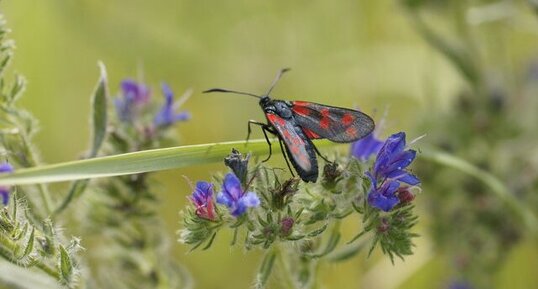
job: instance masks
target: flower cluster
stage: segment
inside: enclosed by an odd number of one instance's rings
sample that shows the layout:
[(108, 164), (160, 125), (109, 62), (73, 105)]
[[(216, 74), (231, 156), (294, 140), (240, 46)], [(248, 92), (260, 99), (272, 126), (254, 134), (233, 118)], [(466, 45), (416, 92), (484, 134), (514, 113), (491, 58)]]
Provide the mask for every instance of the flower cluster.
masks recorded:
[[(4, 206), (8, 204), (10, 191), (10, 188), (6, 186), (0, 186), (0, 195), (2, 203)], [(8, 163), (2, 163), (4, 164), (0, 164), (0, 173), (9, 173), (13, 172), (13, 167)]]
[(122, 92), (121, 97), (115, 98), (114, 103), (116, 108), (116, 112), (119, 120), (123, 122), (132, 122), (136, 116), (137, 110), (149, 102), (151, 94), (151, 92), (147, 86), (143, 83), (139, 83), (131, 79), (126, 79), (121, 82), (121, 90)]
[[(383, 144), (379, 150), (373, 167), (367, 174), (371, 182), (370, 190), (368, 194), (368, 201), (370, 205), (386, 212), (390, 211), (396, 205), (401, 202), (410, 202), (414, 197), (407, 187), (419, 185), (420, 181), (416, 176), (408, 172), (406, 169), (416, 157), (416, 150), (406, 149), (405, 132), (400, 132), (390, 136)], [(402, 183), (409, 185), (409, 186), (400, 187)], [(375, 146), (379, 146), (376, 142)], [(374, 140), (369, 143), (374, 143)]]
[(162, 91), (165, 99), (165, 103), (161, 107), (159, 111), (156, 115), (154, 119), (154, 125), (157, 127), (165, 126), (163, 127), (169, 126), (179, 121), (185, 121), (190, 119), (190, 115), (188, 112), (184, 111), (177, 113), (174, 111), (188, 98), (188, 94), (181, 98), (174, 104), (174, 95), (171, 89), (168, 85), (163, 83), (162, 86)]
[[(224, 179), (221, 191), (217, 194), (216, 203), (224, 205), (229, 209), (231, 215), (235, 217), (239, 217), (243, 215), (249, 207), (256, 207), (260, 205), (260, 200), (256, 194), (257, 193), (244, 191), (241, 185), (239, 178), (233, 173), (228, 173)], [(213, 197), (213, 184), (205, 181), (198, 181), (190, 199), (195, 207), (195, 212), (198, 217), (215, 222), (216, 218), (215, 204)]]
[(203, 181), (198, 181), (196, 186), (190, 198), (195, 207), (195, 211), (196, 215), (202, 218), (212, 221), (216, 220), (215, 205), (213, 199), (213, 184)]
[[(132, 123), (136, 121), (140, 118), (140, 111), (145, 108), (150, 101), (151, 95), (151, 90), (144, 83), (133, 81), (135, 80), (127, 79), (121, 82), (121, 95), (114, 100), (117, 116), (120, 121), (126, 123)], [(185, 102), (189, 95), (187, 94), (176, 102), (174, 102), (174, 94), (168, 84), (162, 83), (162, 91), (165, 101), (154, 115), (152, 122), (153, 127), (167, 127), (179, 121), (185, 121), (190, 119), (190, 114), (184, 110), (178, 113), (174, 112)]]

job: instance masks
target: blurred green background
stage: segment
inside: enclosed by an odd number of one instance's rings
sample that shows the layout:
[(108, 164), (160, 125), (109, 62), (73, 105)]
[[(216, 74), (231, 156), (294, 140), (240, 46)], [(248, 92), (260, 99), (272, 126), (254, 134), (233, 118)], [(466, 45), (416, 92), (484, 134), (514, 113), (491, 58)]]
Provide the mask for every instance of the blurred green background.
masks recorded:
[[(446, 58), (428, 45), (415, 30), (408, 14), (400, 2), (392, 0), (362, 1), (179, 1), (99, 1), (21, 0), (1, 2), (0, 7), (7, 20), (17, 47), (12, 69), (26, 76), (29, 86), (21, 103), (41, 121), (41, 131), (36, 140), (45, 161), (51, 163), (77, 159), (88, 144), (89, 98), (98, 76), (97, 60), (104, 61), (108, 70), (111, 92), (115, 95), (123, 78), (141, 75), (153, 88), (153, 97), (161, 98), (159, 84), (167, 81), (178, 95), (188, 88), (194, 89), (194, 94), (184, 107), (193, 113), (192, 121), (176, 125), (183, 145), (245, 139), (248, 119), (263, 120), (263, 115), (254, 99), (240, 96), (202, 95), (200, 91), (213, 87), (224, 87), (256, 93), (264, 93), (279, 67), (292, 67), (292, 72), (285, 76), (273, 93), (275, 98), (315, 101), (338, 106), (359, 107), (379, 120), (387, 108), (389, 112), (384, 135), (398, 131), (407, 131), (410, 140), (428, 132), (416, 127), (427, 116), (450, 112), (455, 97), (466, 82)], [(220, 235), (215, 246), (208, 251), (190, 253), (180, 244), (174, 242), (179, 219), (178, 211), (183, 207), (190, 190), (182, 175), (194, 180), (208, 178), (212, 172), (224, 170), (222, 163), (156, 174), (163, 184), (158, 190), (176, 256), (192, 273), (198, 288), (249, 288), (259, 261), (259, 254), (229, 247), (230, 236)], [(361, 256), (345, 263), (323, 265), (323, 288), (440, 288), (451, 278), (447, 274), (450, 252), (435, 252), (424, 228), (429, 222), (425, 214), (418, 229), (423, 236), (417, 240), (417, 254), (393, 266), (385, 258)], [(500, 1), (512, 4), (507, 15), (487, 23), (470, 9), (467, 21), (476, 21), (477, 36), (488, 48), (484, 63), (507, 68), (509, 74), (538, 52), (538, 20), (526, 6), (525, 1)], [(536, 288), (538, 276), (530, 276), (538, 267), (538, 253), (535, 242), (527, 241), (513, 250), (495, 278), (498, 288)], [(429, 14), (429, 19), (442, 32), (451, 31), (441, 12)], [(351, 236), (357, 229), (356, 220), (346, 220)], [(494, 1), (469, 1), (469, 5), (485, 5)], [(277, 156), (271, 161), (278, 163), (281, 158)]]

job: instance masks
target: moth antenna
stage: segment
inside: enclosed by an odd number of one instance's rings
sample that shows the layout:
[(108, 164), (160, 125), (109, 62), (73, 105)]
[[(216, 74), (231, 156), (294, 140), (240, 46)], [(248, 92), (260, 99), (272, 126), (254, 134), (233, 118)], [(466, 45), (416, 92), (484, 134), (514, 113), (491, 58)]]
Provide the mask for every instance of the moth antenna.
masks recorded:
[(268, 96), (269, 96), (271, 92), (284, 73), (291, 70), (290, 68), (282, 68), (277, 74), (270, 87), (265, 95)]
[(231, 90), (219, 88), (215, 88), (211, 89), (203, 91), (203, 93), (221, 92), (222, 93), (231, 93), (245, 95), (252, 96), (257, 98), (261, 98), (261, 96), (245, 92), (243, 92)]

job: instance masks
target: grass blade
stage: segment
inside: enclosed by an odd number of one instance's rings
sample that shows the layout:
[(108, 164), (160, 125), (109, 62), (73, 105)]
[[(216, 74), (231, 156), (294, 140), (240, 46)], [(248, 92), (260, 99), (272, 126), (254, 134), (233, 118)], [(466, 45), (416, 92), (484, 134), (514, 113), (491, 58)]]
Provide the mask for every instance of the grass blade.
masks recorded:
[[(268, 154), (268, 146), (265, 140), (252, 140), (245, 147), (245, 141), (241, 141), (205, 144), (183, 146), (149, 150), (118, 155), (95, 158), (42, 166), (19, 170), (14, 173), (0, 176), (0, 185), (17, 185), (58, 182), (67, 181), (143, 173), (179, 168), (222, 161), (230, 153), (232, 148), (251, 152), (254, 156)], [(322, 147), (335, 146), (330, 141), (315, 141), (318, 148)], [(275, 154), (280, 153), (279, 149), (274, 151)]]

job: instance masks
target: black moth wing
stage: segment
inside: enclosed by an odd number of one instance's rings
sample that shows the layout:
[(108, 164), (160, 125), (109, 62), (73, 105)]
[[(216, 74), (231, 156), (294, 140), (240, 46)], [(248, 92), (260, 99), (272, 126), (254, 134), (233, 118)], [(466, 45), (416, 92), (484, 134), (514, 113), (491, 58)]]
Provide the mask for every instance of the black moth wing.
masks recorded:
[(345, 108), (329, 106), (316, 103), (301, 101), (294, 101), (292, 104), (292, 109), (297, 124), (301, 126), (308, 137), (312, 139), (325, 138), (334, 142), (343, 143), (353, 142), (366, 136), (374, 130), (375, 125), (373, 119), (369, 116), (357, 110)]
[(290, 160), (301, 179), (306, 182), (316, 182), (318, 175), (318, 165), (313, 143), (304, 133), (301, 128), (292, 121), (288, 121), (273, 113), (266, 113), (266, 116), (271, 125), (275, 128), (281, 141), (283, 141), (286, 148), (286, 152), (290, 159)]

